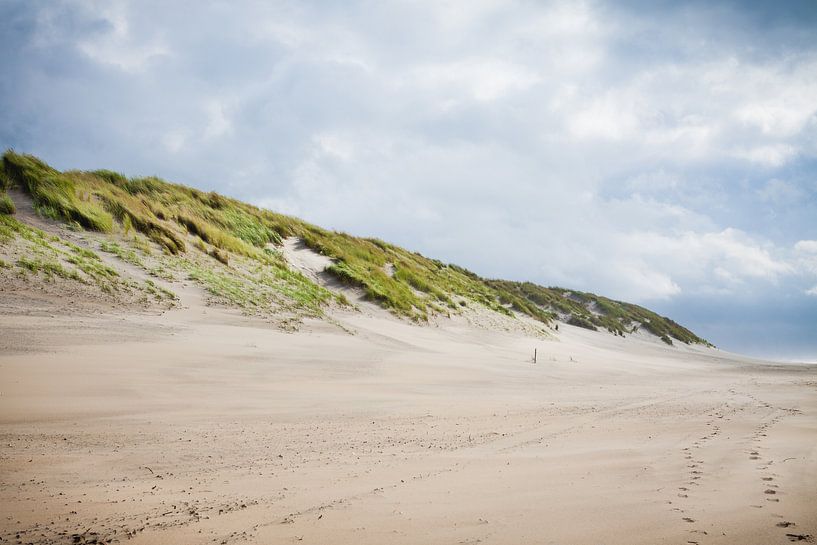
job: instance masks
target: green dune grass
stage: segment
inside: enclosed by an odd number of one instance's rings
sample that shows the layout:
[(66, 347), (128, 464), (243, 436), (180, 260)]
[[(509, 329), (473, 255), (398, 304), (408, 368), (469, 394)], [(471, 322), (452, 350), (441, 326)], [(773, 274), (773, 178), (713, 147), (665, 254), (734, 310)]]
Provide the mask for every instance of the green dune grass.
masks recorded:
[[(140, 233), (171, 260), (171, 268), (182, 270), (226, 303), (249, 309), (275, 301), (317, 316), (328, 303), (346, 301), (289, 267), (278, 249), (285, 238), (298, 236), (308, 248), (333, 260), (326, 272), (338, 282), (361, 289), (367, 298), (399, 316), (423, 323), (432, 316), (457, 314), (467, 307), (483, 307), (511, 317), (518, 312), (546, 324), (558, 317), (578, 326), (624, 335), (641, 326), (670, 343), (672, 337), (686, 343), (707, 343), (685, 328), (642, 307), (590, 294), (524, 283), (484, 279), (466, 269), (423, 256), (377, 239), (369, 239), (326, 230), (289, 216), (262, 209), (213, 192), (206, 192), (153, 177), (129, 178), (109, 170), (59, 172), (34, 156), (7, 151), (3, 156), (0, 178), (3, 190), (15, 185), (31, 195), (37, 213), (82, 229), (104, 233)], [(132, 264), (140, 263), (139, 256), (111, 241), (101, 248)], [(94, 275), (106, 274), (104, 270), (92, 271), (92, 260), (78, 255), (75, 259)], [(184, 256), (196, 251), (210, 260), (208, 266)], [(10, 208), (0, 200), (0, 211)]]

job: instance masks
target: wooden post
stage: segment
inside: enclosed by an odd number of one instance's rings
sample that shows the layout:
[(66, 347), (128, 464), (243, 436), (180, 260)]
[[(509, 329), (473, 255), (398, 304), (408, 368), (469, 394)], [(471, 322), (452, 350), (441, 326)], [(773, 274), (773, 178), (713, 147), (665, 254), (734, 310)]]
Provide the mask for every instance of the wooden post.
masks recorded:
[(534, 352), (533, 363), (535, 364), (537, 361), (537, 350), (535, 347)]

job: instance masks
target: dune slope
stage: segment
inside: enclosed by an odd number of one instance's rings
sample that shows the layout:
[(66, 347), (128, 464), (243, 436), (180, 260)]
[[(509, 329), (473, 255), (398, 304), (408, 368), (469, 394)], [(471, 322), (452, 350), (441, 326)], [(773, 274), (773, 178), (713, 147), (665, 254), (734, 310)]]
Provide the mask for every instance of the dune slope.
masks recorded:
[[(587, 329), (603, 329), (619, 336), (642, 329), (672, 345), (673, 339), (689, 344), (708, 344), (702, 339), (673, 321), (641, 307), (585, 293), (524, 283), (486, 280), (461, 267), (426, 257), (377, 239), (365, 239), (325, 230), (294, 218), (258, 208), (212, 192), (208, 193), (151, 177), (130, 179), (109, 170), (58, 172), (34, 156), (5, 152), (0, 171), (0, 193), (11, 187), (26, 194), (24, 206), (35, 209), (38, 215), (62, 222), (73, 229), (106, 235), (109, 240), (91, 244), (90, 252), (99, 249), (115, 253), (133, 265), (156, 253), (162, 258), (148, 270), (154, 277), (169, 269), (198, 282), (223, 303), (242, 308), (245, 312), (278, 315), (284, 310), (296, 320), (301, 316), (320, 316), (327, 306), (349, 304), (344, 296), (336, 296), (311, 275), (305, 275), (284, 258), (283, 239), (295, 239), (314, 252), (328, 258), (324, 273), (335, 282), (357, 289), (368, 299), (398, 315), (423, 323), (436, 317), (460, 314), (465, 309), (485, 309), (508, 316), (519, 314), (549, 325), (555, 317)], [(60, 270), (59, 260), (32, 265), (19, 260), (2, 269), (27, 268), (32, 272)], [(20, 226), (8, 215), (0, 215), (0, 243), (14, 237)]]

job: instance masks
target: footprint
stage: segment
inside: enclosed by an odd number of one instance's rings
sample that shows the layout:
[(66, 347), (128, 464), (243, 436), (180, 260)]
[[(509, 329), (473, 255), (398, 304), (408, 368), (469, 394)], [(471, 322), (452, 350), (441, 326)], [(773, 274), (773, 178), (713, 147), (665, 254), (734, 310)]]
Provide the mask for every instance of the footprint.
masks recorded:
[(788, 534), (787, 532), (786, 537), (792, 542), (801, 542), (799, 541), (811, 542), (813, 541), (812, 536), (808, 534)]
[(773, 495), (777, 493), (775, 490), (771, 489), (766, 489), (764, 492), (764, 494)]
[(778, 527), (785, 528), (793, 526), (795, 526), (795, 523), (787, 521), (781, 521), (783, 522), (779, 522), (775, 525)]
[(693, 519), (688, 517), (684, 517), (683, 520), (686, 522), (690, 523), (694, 523), (696, 521)]
[(762, 480), (765, 481), (773, 481), (773, 477), (763, 477)]

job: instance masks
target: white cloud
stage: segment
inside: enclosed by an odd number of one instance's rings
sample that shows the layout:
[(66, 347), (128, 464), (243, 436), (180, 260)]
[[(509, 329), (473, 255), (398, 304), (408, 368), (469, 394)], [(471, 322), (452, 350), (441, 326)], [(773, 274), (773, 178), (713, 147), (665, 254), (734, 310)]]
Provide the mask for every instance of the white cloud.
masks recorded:
[(730, 228), (714, 232), (686, 232), (675, 234), (664, 234), (652, 232), (635, 232), (617, 237), (614, 256), (610, 256), (610, 260), (637, 258), (654, 272), (654, 283), (642, 284), (641, 291), (646, 294), (667, 283), (659, 275), (670, 278), (678, 290), (664, 289), (667, 296), (676, 295), (683, 290), (692, 293), (732, 293), (743, 288), (750, 282), (776, 282), (795, 271), (794, 267), (783, 258), (775, 258), (770, 254), (769, 249), (743, 232)]
[(801, 240), (794, 244), (795, 251), (805, 254), (817, 254), (817, 240)]
[(656, 171), (640, 173), (627, 181), (627, 188), (635, 192), (639, 192), (643, 191), (650, 192), (658, 191), (662, 192), (676, 189), (683, 184), (683, 180), (677, 174), (668, 172), (662, 168)]
[(754, 67), (750, 68), (750, 77), (748, 82), (751, 87), (744, 103), (736, 109), (735, 116), (740, 122), (758, 129), (765, 135), (773, 137), (789, 137), (798, 133), (817, 111), (817, 104), (814, 97), (817, 92), (817, 64), (813, 60), (797, 68), (793, 72), (788, 74), (779, 71)]
[(754, 163), (770, 167), (778, 167), (784, 165), (798, 152), (794, 146), (786, 144), (773, 144), (771, 145), (762, 145), (747, 149), (739, 149), (734, 152), (735, 157), (742, 158)]
[(402, 80), (402, 85), (410, 89), (414, 88), (426, 92), (430, 92), (432, 96), (443, 97), (455, 102), (466, 98), (480, 102), (490, 102), (504, 97), (511, 93), (528, 89), (540, 80), (536, 74), (522, 66), (490, 58), (476, 58), (448, 63), (439, 63), (423, 65), (415, 68)]
[(344, 138), (341, 134), (323, 133), (313, 137), (314, 142), (318, 145), (323, 154), (336, 158), (343, 161), (348, 161), (353, 159), (355, 151), (354, 145), (349, 138)]
[(187, 136), (184, 130), (176, 130), (166, 133), (161, 139), (161, 143), (167, 151), (173, 154), (177, 153), (183, 149), (187, 141)]
[(790, 181), (775, 178), (768, 181), (761, 189), (757, 190), (758, 196), (764, 201), (776, 204), (782, 204), (793, 203), (804, 195), (802, 190), (795, 184)]
[(93, 2), (93, 8), (98, 15), (110, 24), (110, 31), (100, 35), (99, 34), (80, 40), (77, 45), (80, 51), (95, 61), (104, 64), (110, 65), (129, 73), (137, 73), (143, 71), (151, 61), (170, 55), (170, 49), (159, 40), (144, 40), (139, 36), (134, 36), (131, 32), (127, 7), (123, 2)]
[(643, 68), (610, 84), (594, 80), (581, 86), (562, 81), (560, 90), (553, 93), (552, 103), (571, 135), (583, 139), (622, 142), (636, 153), (676, 161), (715, 161), (725, 155), (767, 167), (778, 167), (789, 163), (801, 153), (814, 151), (804, 136), (817, 112), (817, 54), (812, 54), (800, 63), (783, 65), (742, 61), (728, 55), (683, 64), (667, 63)]
[(204, 132), (204, 138), (211, 139), (221, 137), (232, 133), (233, 129), (233, 125), (231, 120), (226, 113), (226, 107), (221, 101), (215, 100), (208, 100), (204, 107), (207, 118), (207, 123)]
[(685, 237), (691, 240), (693, 246), (701, 247), (713, 262), (717, 261), (732, 267), (737, 276), (754, 277), (770, 280), (775, 280), (781, 276), (792, 272), (792, 267), (787, 263), (772, 257), (767, 248), (764, 248), (745, 234), (733, 228), (728, 228), (718, 233), (708, 233), (700, 237)]
[(630, 137), (641, 129), (642, 122), (634, 105), (631, 101), (608, 95), (592, 99), (588, 104), (566, 115), (568, 129), (573, 136), (582, 139), (588, 139), (599, 138), (617, 141)]
[(450, 32), (462, 32), (478, 22), (496, 12), (503, 4), (501, 0), (445, 0), (434, 3), (431, 7), (431, 16), (445, 29)]
[(668, 274), (651, 269), (644, 264), (639, 265), (629, 264), (616, 265), (617, 273), (625, 277), (628, 284), (633, 286), (638, 286), (638, 294), (637, 298), (640, 300), (654, 300), (667, 299), (677, 296), (683, 292), (681, 288)]
[(795, 259), (798, 269), (804, 275), (817, 277), (817, 240), (801, 240), (794, 245)]

